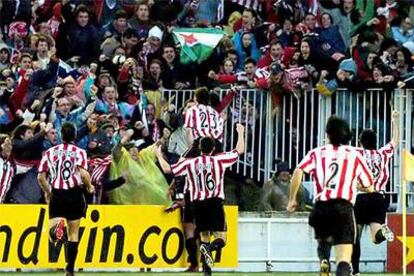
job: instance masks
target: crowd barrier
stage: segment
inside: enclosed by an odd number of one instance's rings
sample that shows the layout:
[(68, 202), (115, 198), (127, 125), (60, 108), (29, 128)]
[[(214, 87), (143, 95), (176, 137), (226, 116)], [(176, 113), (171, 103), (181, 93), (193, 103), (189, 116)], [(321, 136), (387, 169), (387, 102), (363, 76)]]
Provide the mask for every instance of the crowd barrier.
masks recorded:
[[(412, 145), (412, 101), (413, 91), (409, 89), (387, 91), (380, 89), (370, 89), (363, 92), (356, 92), (340, 89), (330, 97), (326, 97), (313, 90), (306, 92), (299, 98), (290, 93), (284, 94), (279, 109), (272, 106), (271, 95), (266, 91), (252, 89), (240, 90), (227, 110), (225, 129), (224, 150), (231, 150), (236, 142), (235, 123), (243, 123), (247, 129), (245, 138), (247, 145), (245, 153), (232, 170), (244, 176), (260, 182), (268, 181), (276, 171), (277, 163), (281, 161), (287, 162), (291, 168), (295, 168), (297, 164), (309, 150), (325, 143), (325, 124), (330, 115), (340, 116), (348, 121), (353, 132), (352, 145), (358, 146), (358, 136), (364, 128), (371, 128), (375, 130), (378, 136), (377, 143), (380, 148), (391, 140), (391, 114), (394, 109), (400, 112), (400, 123), (399, 127), (401, 142), (390, 165), (390, 182), (387, 186), (387, 192), (390, 196), (390, 204), (396, 204), (399, 200), (398, 194), (401, 188), (402, 168), (402, 159), (401, 152), (402, 148), (411, 149)], [(174, 104), (177, 110), (183, 106), (186, 100), (192, 97), (193, 91), (163, 90), (157, 104), (170, 102)], [(218, 90), (221, 99), (228, 90)], [(414, 194), (408, 189), (410, 195)]]

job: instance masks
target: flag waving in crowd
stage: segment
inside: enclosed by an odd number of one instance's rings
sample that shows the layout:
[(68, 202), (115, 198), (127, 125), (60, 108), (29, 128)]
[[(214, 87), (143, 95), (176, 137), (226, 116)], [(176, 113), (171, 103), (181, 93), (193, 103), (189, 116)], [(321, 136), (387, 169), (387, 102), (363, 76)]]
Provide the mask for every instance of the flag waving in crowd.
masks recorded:
[(181, 46), (181, 52), (180, 59), (182, 64), (187, 64), (191, 62), (195, 62), (200, 63), (208, 58), (212, 54), (214, 49), (218, 44), (223, 37), (225, 33), (223, 31), (213, 28), (177, 28), (173, 32), (174, 41)]

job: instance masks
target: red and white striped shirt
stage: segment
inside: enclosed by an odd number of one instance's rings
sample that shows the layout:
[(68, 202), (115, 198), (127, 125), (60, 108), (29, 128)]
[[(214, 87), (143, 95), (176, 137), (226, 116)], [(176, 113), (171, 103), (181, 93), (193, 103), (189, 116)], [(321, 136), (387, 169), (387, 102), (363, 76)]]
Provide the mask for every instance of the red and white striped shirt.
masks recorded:
[(234, 151), (222, 153), (212, 156), (203, 155), (195, 158), (183, 158), (177, 163), (171, 166), (172, 173), (176, 176), (187, 176), (184, 190), (189, 192), (191, 201), (200, 201), (212, 198), (219, 198), (224, 199), (224, 177), (225, 169), (231, 167), (238, 159), (238, 153), (234, 149)]
[(6, 160), (1, 157), (0, 158), (0, 203), (3, 203), (5, 198), (6, 194), (10, 188), (11, 182), (15, 172), (14, 166), (12, 164), (9, 160)]
[(200, 137), (205, 137), (207, 136), (219, 140), (221, 143), (223, 139), (223, 129), (224, 125), (223, 120), (218, 112), (212, 107), (200, 104), (192, 107), (185, 112), (185, 118), (184, 127), (193, 129), (193, 136), (194, 140)]
[(44, 152), (39, 167), (39, 173), (48, 173), (50, 183), (53, 189), (67, 190), (82, 185), (82, 183), (79, 168), (88, 169), (87, 160), (87, 155), (85, 150), (79, 148), (74, 145), (64, 143), (53, 147)]
[(261, 11), (262, 9), (262, 4), (260, 0), (232, 0), (233, 3), (236, 3), (240, 5), (241, 6), (252, 9), (256, 11)]
[(386, 185), (389, 179), (390, 174), (389, 173), (389, 164), (390, 160), (394, 153), (394, 147), (390, 143), (377, 150), (366, 150), (362, 148), (357, 149), (359, 153), (363, 156), (366, 162), (372, 173), (374, 180), (374, 187), (376, 191), (385, 191)]
[(297, 166), (305, 172), (312, 175), (315, 181), (314, 189), (315, 193), (315, 200), (326, 201), (333, 199), (343, 199), (348, 201), (353, 204), (355, 203), (358, 181), (364, 188), (373, 185), (373, 178), (370, 170), (364, 159), (355, 148), (348, 146), (342, 146), (336, 147), (331, 144), (311, 150)]

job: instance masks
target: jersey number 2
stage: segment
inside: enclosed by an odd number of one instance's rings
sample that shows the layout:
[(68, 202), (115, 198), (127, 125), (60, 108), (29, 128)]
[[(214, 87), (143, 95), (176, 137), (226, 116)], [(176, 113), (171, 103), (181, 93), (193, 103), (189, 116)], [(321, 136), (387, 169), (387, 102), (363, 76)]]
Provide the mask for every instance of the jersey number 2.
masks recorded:
[(326, 183), (326, 185), (328, 188), (335, 189), (337, 183), (333, 181), (337, 174), (339, 169), (339, 165), (336, 163), (334, 162), (329, 165), (329, 167), (330, 175)]

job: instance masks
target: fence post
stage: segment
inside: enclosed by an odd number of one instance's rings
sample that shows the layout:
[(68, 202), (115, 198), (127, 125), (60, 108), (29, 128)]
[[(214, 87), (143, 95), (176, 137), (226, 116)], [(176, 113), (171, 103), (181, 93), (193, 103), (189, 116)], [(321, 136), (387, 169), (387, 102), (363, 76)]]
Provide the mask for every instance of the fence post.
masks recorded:
[(325, 140), (325, 125), (329, 116), (331, 115), (332, 111), (332, 97), (338, 93), (340, 92), (338, 91), (330, 97), (324, 96), (318, 93), (319, 110), (318, 119), (318, 133), (317, 137), (318, 137), (317, 145), (320, 146), (324, 145), (326, 141)]
[[(263, 97), (263, 99), (266, 99), (266, 124), (264, 129), (266, 130), (265, 141), (265, 147), (264, 145), (265, 150), (264, 155), (265, 153), (265, 162), (264, 166), (265, 170), (264, 177), (264, 182), (271, 178), (270, 174), (272, 170), (272, 165), (273, 161), (272, 156), (274, 156), (274, 147), (273, 143), (274, 139), (273, 138), (275, 134), (277, 138), (277, 133), (274, 133), (275, 129), (277, 132), (277, 128), (274, 129), (272, 117), (272, 105), (271, 96), (270, 92), (266, 92), (266, 97)], [(264, 92), (263, 90), (262, 93)]]
[(395, 177), (395, 183), (394, 184), (397, 189), (398, 194), (397, 201), (397, 212), (402, 212), (402, 183), (404, 183), (403, 179), (402, 170), (403, 163), (402, 150), (404, 148), (409, 151), (411, 151), (411, 143), (412, 145), (411, 136), (412, 126), (411, 122), (412, 106), (411, 107), (412, 99), (412, 95), (410, 90), (406, 89), (404, 90), (400, 89), (396, 89), (394, 92), (394, 109), (397, 109), (400, 113), (399, 127), (400, 133), (400, 141), (399, 145), (398, 150), (395, 154), (395, 161), (397, 161), (394, 165), (394, 172), (397, 177)]

